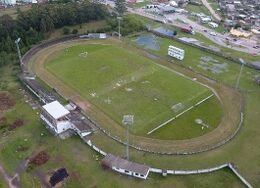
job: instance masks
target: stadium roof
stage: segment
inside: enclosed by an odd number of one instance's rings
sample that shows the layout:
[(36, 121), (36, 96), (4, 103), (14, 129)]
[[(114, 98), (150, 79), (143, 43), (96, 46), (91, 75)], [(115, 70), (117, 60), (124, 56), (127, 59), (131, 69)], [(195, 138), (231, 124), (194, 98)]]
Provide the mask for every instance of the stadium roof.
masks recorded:
[(66, 108), (57, 101), (53, 101), (53, 102), (47, 104), (42, 107), (55, 119), (58, 119), (67, 115), (70, 113)]

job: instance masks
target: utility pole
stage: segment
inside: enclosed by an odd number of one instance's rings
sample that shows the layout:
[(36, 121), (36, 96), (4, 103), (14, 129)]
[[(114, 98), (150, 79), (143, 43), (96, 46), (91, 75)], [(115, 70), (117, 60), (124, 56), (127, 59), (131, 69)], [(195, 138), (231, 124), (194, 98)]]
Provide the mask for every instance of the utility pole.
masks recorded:
[(119, 16), (117, 18), (119, 27), (118, 30), (118, 36), (120, 41), (121, 37), (121, 33), (120, 28), (121, 30), (120, 25), (120, 21), (124, 19), (123, 18)]
[(20, 66), (22, 66), (22, 59), (20, 50), (19, 45), (19, 41), (20, 43), (21, 38), (19, 38), (15, 40), (15, 42), (16, 46), (19, 59), (20, 63)]
[(134, 122), (134, 116), (132, 115), (124, 115), (123, 118), (122, 122), (125, 126), (126, 124), (126, 159), (129, 160), (129, 126), (131, 126)]
[(241, 63), (240, 71), (237, 79), (236, 85), (236, 89), (240, 88), (239, 87), (241, 77), (243, 69), (243, 68), (245, 64), (244, 60), (241, 58), (239, 59)]

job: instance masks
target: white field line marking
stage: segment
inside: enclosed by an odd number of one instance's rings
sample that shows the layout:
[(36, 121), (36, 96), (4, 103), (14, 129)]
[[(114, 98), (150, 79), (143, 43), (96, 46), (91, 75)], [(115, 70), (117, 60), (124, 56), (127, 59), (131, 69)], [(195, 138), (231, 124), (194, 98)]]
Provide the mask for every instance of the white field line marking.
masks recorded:
[(175, 119), (179, 117), (185, 113), (189, 111), (195, 107), (196, 107), (204, 102), (214, 96), (214, 94), (211, 94), (211, 95), (205, 98), (194, 105), (190, 107), (182, 112), (178, 114), (172, 118), (166, 121), (158, 126), (147, 133), (148, 135), (152, 133), (162, 127), (169, 123)]
[(204, 102), (210, 98), (214, 96), (214, 94), (211, 94), (211, 95), (200, 101), (194, 105), (195, 107), (199, 105)]
[(169, 71), (176, 73), (176, 74), (181, 76), (189, 80), (191, 80), (191, 81), (201, 85), (211, 90), (216, 96), (219, 100), (221, 103), (221, 100), (219, 96), (215, 90), (215, 89), (207, 85), (196, 80), (193, 80), (193, 78), (187, 76), (173, 69), (166, 66), (160, 64), (154, 61), (151, 62)]

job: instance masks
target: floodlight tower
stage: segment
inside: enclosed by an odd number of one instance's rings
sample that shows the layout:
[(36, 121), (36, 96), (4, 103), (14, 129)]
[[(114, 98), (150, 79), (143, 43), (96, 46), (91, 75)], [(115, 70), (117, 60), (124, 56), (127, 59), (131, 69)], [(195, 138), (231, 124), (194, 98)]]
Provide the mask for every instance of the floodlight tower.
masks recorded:
[(22, 66), (22, 59), (20, 50), (19, 45), (20, 40), (21, 42), (21, 38), (17, 38), (15, 41), (16, 46), (19, 59), (20, 63), (20, 66)]
[(244, 65), (246, 64), (242, 58), (239, 58), (241, 65), (239, 74), (237, 80), (236, 85), (236, 89), (240, 88), (239, 87), (240, 80), (242, 73)]
[(122, 122), (125, 126), (126, 124), (126, 159), (129, 160), (129, 126), (131, 126), (134, 122), (134, 116), (132, 115), (124, 115), (123, 118)]
[(121, 35), (120, 31), (121, 27), (120, 29), (120, 22), (124, 19), (120, 16), (117, 17), (119, 27), (118, 31), (119, 41), (121, 39)]

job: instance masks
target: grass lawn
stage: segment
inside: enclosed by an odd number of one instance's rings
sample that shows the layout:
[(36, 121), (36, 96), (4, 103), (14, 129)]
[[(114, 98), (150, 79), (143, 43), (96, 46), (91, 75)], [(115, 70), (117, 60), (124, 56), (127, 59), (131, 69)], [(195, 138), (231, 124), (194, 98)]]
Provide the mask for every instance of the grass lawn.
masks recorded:
[[(84, 23), (80, 25), (68, 26), (64, 26), (66, 27), (70, 29), (70, 31), (71, 33), (73, 29), (77, 29), (79, 34), (82, 34), (94, 31), (98, 29), (103, 28), (107, 26), (107, 24), (105, 20), (101, 20), (99, 21), (92, 22), (86, 23)], [(58, 29), (57, 29), (53, 32), (49, 34), (48, 38), (50, 39), (59, 37), (63, 35), (63, 28), (65, 27)]]
[[(145, 135), (148, 131), (176, 115), (198, 102), (210, 95), (212, 93), (207, 88), (201, 85), (157, 65), (150, 59), (146, 58), (131, 51), (114, 45), (90, 44), (86, 45), (79, 45), (64, 49), (53, 54), (47, 59), (46, 68), (64, 82), (78, 92), (78, 93), (111, 117), (114, 121), (120, 124), (124, 114), (133, 114), (135, 117), (135, 122), (131, 130), (134, 134)], [(189, 136), (185, 137), (186, 131), (182, 133), (173, 131), (170, 137), (169, 133), (166, 139), (178, 138), (176, 139), (186, 139), (204, 134), (217, 126), (221, 118), (221, 108), (216, 100), (214, 104), (215, 108), (211, 108), (216, 115), (216, 118), (211, 119), (209, 115), (205, 115), (205, 109), (199, 107), (189, 112), (194, 115), (184, 115), (184, 118), (174, 122), (175, 126), (182, 127), (189, 123)], [(191, 131), (198, 128), (194, 126), (194, 121), (199, 114), (204, 121), (209, 121), (213, 128), (203, 131)], [(171, 108), (175, 105), (181, 103), (180, 109), (172, 110)], [(168, 128), (172, 127), (171, 123), (163, 129), (167, 132)], [(79, 54), (87, 52), (86, 58)], [(163, 138), (162, 132), (159, 136)], [(178, 131), (182, 131), (180, 127)]]
[(187, 11), (195, 13), (203, 13), (207, 15), (210, 15), (210, 13), (206, 7), (202, 5), (200, 6), (189, 4), (184, 8), (187, 10)]
[[(230, 81), (234, 84), (236, 80), (238, 72), (239, 72), (239, 66), (238, 66), (232, 62), (208, 53), (196, 48), (185, 45), (169, 39), (158, 37), (155, 38), (160, 46), (160, 50), (156, 51), (157, 50), (146, 49), (149, 51), (155, 54), (161, 55), (173, 63), (176, 63), (187, 67), (205, 74), (210, 75), (210, 77), (212, 77), (216, 79), (220, 79), (224, 76), (226, 81)], [(172, 58), (167, 55), (167, 50), (169, 45), (172, 45), (185, 50), (185, 57), (182, 61)], [(222, 70), (224, 72), (217, 73), (213, 72), (214, 70), (209, 67), (219, 65), (217, 64), (226, 64), (226, 68)], [(213, 59), (211, 63), (209, 62), (210, 66), (207, 67), (201, 66), (201, 58), (204, 57), (209, 57)], [(135, 41), (137, 37), (133, 37), (129, 39), (133, 44), (137, 45)], [(140, 36), (152, 35), (149, 33), (145, 33)], [(217, 63), (212, 62), (214, 61)]]
[[(200, 110), (193, 110), (189, 111), (185, 116), (183, 116), (176, 120), (171, 123), (165, 125), (169, 127), (160, 129), (152, 134), (150, 135), (154, 138), (162, 139), (173, 139), (177, 140), (185, 138), (186, 139), (192, 138), (194, 134), (195, 131), (197, 136), (205, 134), (204, 133), (214, 129), (220, 122), (221, 118), (221, 111), (222, 111), (221, 107), (217, 98), (214, 98), (207, 101), (200, 106)], [(209, 125), (209, 128), (202, 129), (202, 126), (201, 126), (194, 122), (196, 118), (202, 119), (205, 123)], [(211, 108), (214, 106), (216, 108)]]
[(140, 8), (145, 6), (149, 4), (153, 4), (149, 1), (147, 0), (146, 1), (138, 3), (128, 3), (128, 7), (135, 8)]

